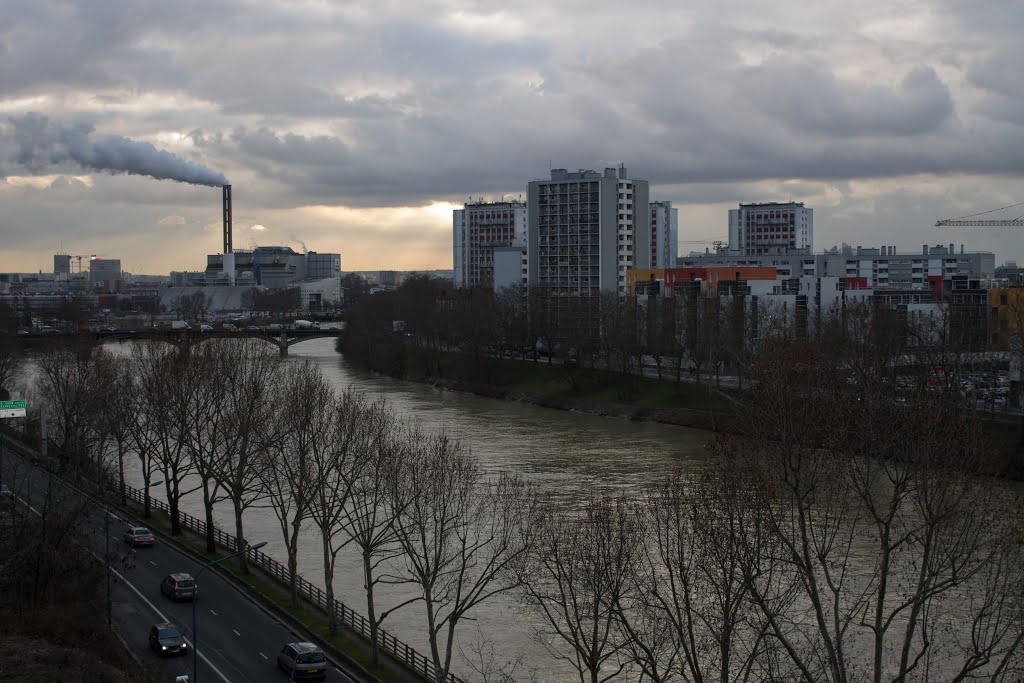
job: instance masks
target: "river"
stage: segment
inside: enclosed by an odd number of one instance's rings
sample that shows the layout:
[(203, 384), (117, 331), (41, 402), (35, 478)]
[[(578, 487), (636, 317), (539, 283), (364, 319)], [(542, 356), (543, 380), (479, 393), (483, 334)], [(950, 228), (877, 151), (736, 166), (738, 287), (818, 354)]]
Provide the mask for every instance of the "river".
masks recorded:
[[(548, 495), (564, 498), (568, 506), (600, 491), (632, 491), (676, 467), (693, 467), (702, 463), (708, 434), (699, 430), (542, 408), (529, 404), (489, 399), (363, 373), (348, 367), (333, 347), (334, 339), (315, 339), (289, 348), (289, 363), (305, 358), (318, 364), (338, 393), (349, 387), (370, 395), (384, 397), (402, 418), (418, 421), (427, 429), (443, 427), (468, 446), (485, 470), (519, 473), (536, 484)], [(523, 658), (516, 680), (528, 680), (531, 671), (537, 681), (565, 682), (577, 680), (575, 674), (566, 664), (557, 662), (533, 636), (533, 615), (522, 612), (514, 596), (503, 595), (484, 603), (472, 614), (476, 621), (463, 621), (461, 642), (490, 638), (500, 660)], [(366, 613), (360, 563), (356, 553), (344, 550), (339, 557), (335, 573), (336, 596), (361, 613)], [(382, 627), (428, 656), (422, 606), (414, 603), (389, 616)], [(283, 562), (285, 555), (280, 529), (271, 509), (250, 509), (244, 519), (248, 541), (270, 541), (265, 551)], [(316, 530), (308, 528), (300, 551), (299, 570), (304, 577), (322, 587), (322, 556)], [(410, 596), (408, 589), (378, 585), (378, 602), (384, 608)], [(182, 510), (202, 518), (201, 495), (197, 492), (183, 500)], [(229, 504), (217, 508), (218, 525), (229, 532), (234, 528)], [(458, 656), (454, 672), (470, 681), (478, 680)], [(138, 467), (131, 467), (129, 478), (139, 484)], [(162, 498), (162, 490), (154, 489), (155, 497)]]

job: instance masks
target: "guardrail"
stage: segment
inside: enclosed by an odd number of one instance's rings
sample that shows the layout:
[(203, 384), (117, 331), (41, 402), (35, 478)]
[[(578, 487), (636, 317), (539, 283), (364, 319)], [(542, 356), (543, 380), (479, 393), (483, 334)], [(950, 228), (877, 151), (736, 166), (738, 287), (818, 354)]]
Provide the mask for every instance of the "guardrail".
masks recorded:
[[(325, 591), (297, 574), (296, 579), (298, 593), (325, 612), (329, 612), (332, 607), (339, 623), (345, 625), (369, 641), (371, 634), (371, 624), (367, 619), (337, 599), (329, 606)], [(438, 682), (437, 671), (432, 661), (405, 643), (382, 629), (378, 629), (378, 643), (381, 650), (402, 663), (411, 670), (431, 681)], [(290, 573), (287, 567), (260, 550), (248, 549), (247, 557), (282, 585), (290, 587)], [(205, 538), (207, 526), (205, 521), (186, 513), (178, 511), (180, 525)], [(213, 533), (216, 545), (233, 551), (237, 549), (237, 538), (213, 525)], [(125, 496), (142, 506), (145, 502), (144, 490), (125, 485)], [(150, 503), (153, 508), (170, 515), (170, 507), (167, 503), (150, 497)], [(445, 683), (467, 683), (462, 679), (449, 673)]]

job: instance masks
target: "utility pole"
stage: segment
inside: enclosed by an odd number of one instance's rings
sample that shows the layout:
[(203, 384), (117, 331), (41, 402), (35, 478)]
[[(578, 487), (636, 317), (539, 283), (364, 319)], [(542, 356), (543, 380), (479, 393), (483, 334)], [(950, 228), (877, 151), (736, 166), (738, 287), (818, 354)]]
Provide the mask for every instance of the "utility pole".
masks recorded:
[(41, 437), (40, 452), (44, 457), (48, 455), (47, 443), (46, 420), (46, 415), (45, 406), (40, 406), (40, 423)]

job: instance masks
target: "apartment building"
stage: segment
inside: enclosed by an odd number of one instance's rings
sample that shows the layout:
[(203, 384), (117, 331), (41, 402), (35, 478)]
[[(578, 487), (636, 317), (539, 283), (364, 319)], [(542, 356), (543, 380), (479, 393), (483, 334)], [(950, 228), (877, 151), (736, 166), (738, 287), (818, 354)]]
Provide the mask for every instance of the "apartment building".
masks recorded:
[(813, 209), (805, 207), (803, 203), (792, 202), (782, 203), (771, 202), (742, 204), (728, 212), (729, 245), (728, 250), (731, 255), (757, 256), (762, 255), (813, 254)]
[(453, 283), (455, 287), (466, 288), (481, 286), (490, 288), (495, 286), (496, 252), (507, 248), (525, 250), (527, 238), (527, 215), (526, 206), (522, 201), (481, 202), (467, 203), (464, 207), (453, 211)]
[(671, 201), (656, 201), (650, 203), (651, 255), (651, 268), (668, 268), (675, 267), (678, 254), (678, 209), (673, 207)]
[(529, 284), (541, 286), (558, 295), (592, 295), (603, 291), (626, 292), (626, 271), (630, 268), (648, 268), (651, 264), (651, 243), (649, 185), (646, 180), (630, 178), (624, 166), (603, 171), (552, 169), (550, 179), (532, 181), (528, 185), (528, 218), (527, 267)]

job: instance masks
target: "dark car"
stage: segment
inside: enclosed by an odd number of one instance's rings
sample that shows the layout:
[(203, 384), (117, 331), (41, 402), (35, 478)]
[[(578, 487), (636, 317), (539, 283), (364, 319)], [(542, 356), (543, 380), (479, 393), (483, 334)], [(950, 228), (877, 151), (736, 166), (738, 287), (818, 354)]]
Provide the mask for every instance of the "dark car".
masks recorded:
[(148, 638), (150, 646), (154, 651), (163, 656), (178, 655), (185, 655), (188, 651), (188, 646), (182, 634), (177, 627), (169, 623), (154, 624), (150, 629)]
[(288, 643), (282, 648), (277, 658), (278, 667), (290, 675), (291, 679), (308, 678), (325, 678), (327, 673), (327, 660), (322, 650), (314, 644), (307, 642)]
[(187, 600), (196, 600), (198, 597), (198, 588), (192, 576), (187, 573), (175, 573), (167, 576), (161, 581), (160, 588), (161, 593), (167, 596), (174, 601)]
[(144, 527), (129, 527), (124, 534), (124, 541), (133, 547), (140, 546), (152, 546), (155, 541), (155, 537), (149, 529)]

